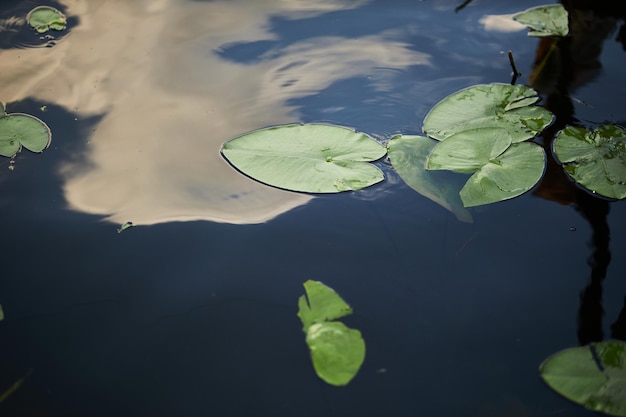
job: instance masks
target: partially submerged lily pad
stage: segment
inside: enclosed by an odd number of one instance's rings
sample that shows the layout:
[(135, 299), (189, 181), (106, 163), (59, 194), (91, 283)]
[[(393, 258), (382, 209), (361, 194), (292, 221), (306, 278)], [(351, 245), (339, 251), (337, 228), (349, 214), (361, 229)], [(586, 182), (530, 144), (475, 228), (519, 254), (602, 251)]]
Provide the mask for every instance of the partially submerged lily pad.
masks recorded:
[(19, 113), (12, 113), (0, 118), (0, 155), (8, 157), (12, 157), (18, 153), (23, 147), (33, 152), (41, 152), (49, 146), (51, 139), (51, 132), (47, 125), (39, 119), (31, 115)]
[(298, 315), (302, 322), (307, 344), (311, 352), (311, 357), (316, 374), (323, 380), (332, 385), (340, 386), (348, 384), (358, 372), (365, 358), (365, 343), (359, 331), (345, 326), (342, 322), (330, 321), (352, 313), (352, 309), (335, 291), (318, 281), (307, 280), (304, 284), (306, 295), (301, 296), (298, 301), (299, 308)]
[(39, 33), (44, 33), (51, 29), (59, 31), (65, 29), (67, 24), (67, 20), (64, 14), (55, 8), (47, 6), (38, 6), (30, 11), (27, 15), (26, 19), (30, 26), (31, 26)]
[(585, 346), (566, 349), (546, 359), (540, 366), (540, 374), (544, 381), (553, 389), (566, 398), (591, 410), (600, 412), (615, 416), (626, 416), (626, 343), (622, 341), (606, 341)]
[(386, 153), (386, 148), (367, 135), (345, 127), (321, 124), (292, 124), (257, 130), (230, 140), (223, 145), (222, 154), (232, 165), (243, 173), (260, 182), (283, 189), (302, 192), (321, 193), (333, 193), (360, 189), (378, 183), (384, 179), (383, 173), (375, 166), (369, 162), (382, 158)]
[(616, 125), (602, 125), (592, 131), (579, 127), (569, 126), (559, 132), (553, 143), (554, 152), (559, 161), (564, 164), (565, 170), (575, 181), (591, 191), (612, 199), (622, 199), (626, 197), (626, 130)]
[(409, 187), (455, 214), (460, 221), (471, 223), (473, 220), (471, 214), (463, 207), (459, 194), (462, 184), (450, 177), (454, 174), (426, 170), (426, 161), (433, 148), (438, 142), (425, 136), (413, 135), (395, 135), (387, 144), (389, 160), (399, 175)]
[(434, 106), (427, 115), (423, 123), (423, 129), (426, 134), (438, 140), (444, 140), (451, 136), (464, 131), (488, 128), (497, 128), (501, 129), (509, 134), (513, 143), (527, 140), (535, 136), (552, 123), (554, 115), (545, 108), (533, 105), (540, 98), (535, 90), (526, 86), (495, 83), (489, 84), (472, 86), (449, 95)]
[(541, 37), (554, 36), (565, 36), (569, 33), (568, 14), (565, 8), (560, 5), (552, 5), (535, 7), (514, 15), (513, 19), (529, 27), (529, 36)]

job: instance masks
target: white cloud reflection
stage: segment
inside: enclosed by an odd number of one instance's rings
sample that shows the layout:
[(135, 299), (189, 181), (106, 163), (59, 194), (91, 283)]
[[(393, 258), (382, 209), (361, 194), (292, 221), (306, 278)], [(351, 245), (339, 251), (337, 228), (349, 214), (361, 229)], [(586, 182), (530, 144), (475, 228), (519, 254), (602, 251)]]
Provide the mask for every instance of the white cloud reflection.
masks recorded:
[(512, 19), (515, 14), (491, 15), (486, 15), (479, 19), (479, 23), (483, 26), (484, 30), (488, 31), (503, 32), (515, 32), (525, 30), (526, 26)]
[(269, 52), (259, 60), (245, 64), (225, 60), (216, 53), (224, 44), (271, 39), (275, 36), (267, 30), (270, 16), (280, 14), (292, 19), (361, 5), (367, 1), (331, 0), (298, 0), (195, 2), (179, 0), (138, 1), (116, 0), (102, 1), (66, 0), (69, 12), (80, 17), (80, 23), (53, 48), (0, 51), (0, 86), (6, 101), (16, 101), (30, 96), (59, 104), (83, 116), (105, 114), (89, 139), (85, 160), (75, 163), (64, 163), (61, 170), (64, 181), (63, 191), (70, 207), (83, 212), (101, 215), (116, 223), (152, 224), (180, 220), (206, 220), (235, 223), (263, 222), (310, 200), (310, 196), (282, 191), (256, 183), (233, 170), (219, 155), (220, 144), (233, 137), (264, 126), (297, 121), (296, 111), (285, 103), (289, 100), (313, 94), (340, 79), (375, 73), (378, 68), (400, 69), (412, 65), (429, 65), (429, 57), (394, 39), (391, 33), (358, 38), (324, 37), (306, 39), (282, 49)]

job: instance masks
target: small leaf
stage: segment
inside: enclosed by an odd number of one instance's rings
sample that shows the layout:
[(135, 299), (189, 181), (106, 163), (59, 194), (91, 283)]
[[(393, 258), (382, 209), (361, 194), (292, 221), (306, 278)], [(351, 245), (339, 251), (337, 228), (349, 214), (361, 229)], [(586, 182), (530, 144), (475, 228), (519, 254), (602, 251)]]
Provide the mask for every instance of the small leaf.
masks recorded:
[(31, 115), (18, 113), (12, 113), (0, 118), (0, 155), (8, 157), (14, 156), (20, 150), (22, 146), (31, 151), (36, 152), (41, 152), (49, 146), (51, 139), (51, 132), (47, 125), (39, 119)]
[(512, 144), (506, 151), (486, 164), (471, 176), (461, 191), (460, 196), (465, 207), (470, 207), (498, 202), (516, 197), (526, 192), (535, 186), (543, 175), (546, 163), (545, 153), (540, 146), (529, 142)]
[(132, 222), (127, 222), (123, 224), (117, 229), (117, 232), (118, 234), (126, 230), (134, 225)]
[(561, 4), (555, 5), (541, 6), (529, 9), (513, 16), (513, 19), (529, 27), (529, 36), (541, 37), (554, 36), (565, 36), (569, 33), (568, 18), (568, 14), (565, 8)]
[(5, 317), (3, 309), (1, 305), (0, 306), (0, 321), (4, 320)]
[(369, 162), (382, 158), (386, 153), (386, 149), (369, 136), (344, 127), (320, 124), (293, 124), (257, 130), (230, 140), (223, 145), (222, 154), (238, 170), (256, 180), (269, 185), (293, 191), (317, 193), (333, 193), (360, 189), (382, 181), (384, 177), (381, 171)]
[(558, 133), (553, 143), (554, 152), (559, 161), (564, 164), (566, 171), (575, 181), (591, 191), (612, 199), (622, 199), (626, 197), (626, 130), (616, 125), (603, 125), (592, 131), (580, 127), (568, 126)]
[(358, 372), (365, 358), (365, 343), (359, 331), (349, 328), (340, 322), (324, 322), (312, 324), (307, 331), (306, 342), (310, 348), (313, 365), (317, 375), (323, 380), (331, 385), (342, 386), (348, 384)]
[(473, 221), (471, 214), (463, 206), (458, 194), (463, 184), (449, 177), (454, 174), (426, 170), (426, 163), (427, 157), (438, 142), (424, 136), (398, 135), (391, 138), (387, 145), (389, 159), (394, 169), (409, 187), (455, 214), (458, 220), (469, 223)]
[(553, 389), (566, 398), (591, 410), (605, 413), (614, 416), (626, 416), (626, 343), (621, 341), (605, 341), (586, 346), (571, 348), (559, 352), (545, 360), (540, 367), (540, 374), (544, 381)]
[(30, 11), (27, 16), (26, 19), (30, 26), (34, 28), (38, 33), (42, 33), (46, 32), (50, 29), (58, 30), (62, 30), (66, 28), (67, 21), (65, 15), (55, 8), (47, 6), (38, 6)]
[(304, 284), (306, 295), (301, 296), (298, 303), (299, 307), (298, 316), (301, 320), (303, 324), (303, 328), (305, 332), (312, 324), (340, 318), (352, 314), (352, 309), (336, 292), (319, 281), (307, 280)]
[(472, 86), (452, 94), (442, 100), (433, 107), (424, 119), (423, 129), (426, 134), (438, 140), (444, 140), (451, 136), (464, 131), (489, 128), (498, 128), (507, 132), (510, 136), (513, 143), (527, 140), (535, 136), (553, 122), (554, 115), (542, 107), (532, 105), (539, 99), (538, 92), (526, 86), (495, 83), (491, 84)]

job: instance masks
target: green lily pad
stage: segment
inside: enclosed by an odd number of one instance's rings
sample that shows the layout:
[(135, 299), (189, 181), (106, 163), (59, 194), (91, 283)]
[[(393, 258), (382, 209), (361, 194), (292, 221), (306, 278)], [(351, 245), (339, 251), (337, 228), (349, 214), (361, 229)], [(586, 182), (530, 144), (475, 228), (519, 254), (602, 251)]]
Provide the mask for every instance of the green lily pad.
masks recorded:
[(306, 295), (301, 296), (298, 301), (299, 310), (298, 316), (302, 322), (305, 332), (312, 324), (340, 318), (352, 314), (352, 309), (336, 292), (319, 281), (307, 280), (304, 284)]
[(299, 308), (298, 315), (302, 322), (304, 331), (306, 335), (306, 342), (309, 347), (315, 372), (323, 380), (332, 385), (340, 386), (348, 384), (358, 372), (365, 358), (365, 343), (359, 331), (348, 327), (341, 323), (332, 320), (351, 314), (352, 309), (335, 291), (318, 281), (307, 280), (304, 284), (306, 295), (301, 296), (298, 301)]
[(260, 182), (280, 188), (293, 191), (317, 193), (333, 193), (360, 189), (378, 183), (384, 179), (383, 173), (370, 162), (380, 159), (386, 154), (386, 148), (367, 135), (345, 127), (321, 124), (293, 124), (257, 130), (230, 140), (223, 145), (222, 154), (232, 165), (243, 173)]
[(438, 140), (444, 140), (451, 136), (463, 131), (489, 128), (501, 128), (509, 134), (513, 143), (524, 141), (532, 138), (552, 123), (554, 115), (544, 108), (532, 105), (539, 99), (538, 93), (531, 88), (521, 85), (514, 85), (495, 83), (491, 84), (472, 86), (454, 93), (445, 98), (435, 105), (426, 116), (423, 125), (423, 129), (426, 134)]
[(359, 330), (349, 328), (340, 322), (324, 322), (311, 325), (306, 336), (306, 342), (310, 348), (313, 365), (316, 373), (320, 378), (331, 385), (342, 386), (348, 384), (358, 372), (365, 358), (365, 344)]
[(545, 170), (546, 158), (543, 148), (534, 143), (527, 142), (513, 144), (499, 156), (491, 160), (472, 175), (460, 192), (461, 199), (465, 207), (470, 207), (502, 201), (516, 197), (523, 194), (533, 188), (542, 177)]
[(540, 366), (540, 374), (544, 381), (553, 389), (566, 398), (591, 410), (614, 416), (626, 416), (626, 343), (621, 341), (606, 341), (585, 346), (566, 349), (546, 359)]
[(51, 132), (47, 125), (39, 119), (31, 115), (18, 113), (12, 113), (0, 118), (0, 155), (8, 157), (12, 157), (20, 151), (22, 146), (27, 149), (33, 152), (41, 152), (49, 146), (51, 139)]
[(55, 8), (47, 6), (38, 6), (30, 11), (27, 16), (27, 22), (39, 33), (44, 33), (51, 29), (56, 30), (64, 30), (67, 24), (67, 20), (64, 14)]
[(552, 5), (535, 7), (514, 15), (513, 19), (529, 27), (529, 36), (541, 37), (554, 36), (565, 36), (569, 33), (568, 14), (565, 8), (560, 5)]
[(500, 155), (511, 145), (512, 141), (510, 136), (505, 130), (497, 128), (483, 128), (463, 131), (448, 137), (446, 140), (439, 143), (434, 147), (427, 161), (427, 169), (432, 170), (439, 170), (443, 169), (461, 173), (471, 173), (475, 172), (486, 164)]
[(569, 126), (558, 133), (553, 143), (553, 150), (559, 161), (563, 164), (566, 171), (575, 181), (591, 191), (612, 199), (622, 199), (626, 197), (626, 130), (616, 125), (602, 125), (592, 131), (579, 127)]
[(395, 135), (387, 144), (389, 160), (396, 171), (406, 184), (414, 190), (455, 214), (458, 220), (469, 223), (473, 221), (470, 212), (463, 207), (458, 193), (463, 185), (449, 176), (453, 174), (426, 170), (426, 163), (427, 157), (439, 142), (424, 136), (412, 135)]

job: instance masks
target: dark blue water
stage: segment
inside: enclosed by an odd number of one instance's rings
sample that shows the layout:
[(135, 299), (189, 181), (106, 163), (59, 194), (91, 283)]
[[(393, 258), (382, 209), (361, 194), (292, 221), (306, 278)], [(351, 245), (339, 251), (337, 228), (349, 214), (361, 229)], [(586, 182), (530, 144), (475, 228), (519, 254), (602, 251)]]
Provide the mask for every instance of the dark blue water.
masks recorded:
[[(2, 267), (0, 301), (6, 317), (0, 324), (0, 393), (24, 377), (22, 384), (0, 406), (2, 416), (550, 416), (587, 416), (592, 414), (553, 393), (539, 378), (538, 367), (551, 353), (589, 341), (620, 336), (610, 328), (624, 307), (626, 291), (626, 207), (623, 202), (605, 202), (558, 181), (516, 199), (471, 210), (474, 223), (462, 223), (444, 209), (405, 186), (386, 161), (379, 162), (387, 181), (359, 192), (320, 196), (263, 222), (171, 221), (166, 218), (116, 233), (119, 222), (106, 220), (112, 213), (94, 214), (68, 206), (67, 179), (60, 170), (68, 161), (89, 174), (89, 138), (99, 129), (107, 113), (84, 114), (33, 93), (7, 104), (7, 111), (33, 113), (47, 122), (53, 133), (52, 147), (39, 156), (25, 151), (16, 157), (13, 171), (7, 158), (0, 163), (0, 210)], [(456, 1), (386, 1), (338, 4), (324, 13), (286, 12), (292, 2), (248, 2), (249, 8), (269, 9), (263, 40), (248, 34), (202, 53), (242, 67), (277, 61), (284, 65), (267, 76), (281, 78), (275, 97), (298, 88), (298, 94), (284, 94), (292, 121), (333, 123), (354, 127), (384, 142), (396, 133), (419, 134), (423, 117), (436, 102), (455, 91), (477, 83), (510, 82), (511, 70), (506, 53), (510, 49), (523, 76), (516, 83), (528, 85), (539, 41), (519, 30), (509, 32), (484, 29), (485, 16), (511, 14), (542, 3), (537, 1), (475, 1), (455, 13)], [(306, 279), (319, 280), (335, 289), (356, 311), (344, 322), (361, 331), (367, 345), (367, 357), (357, 377), (345, 388), (330, 387), (315, 376), (296, 312)], [(590, 128), (605, 122), (624, 122), (624, 49), (616, 39), (622, 20), (617, 16), (613, 29), (594, 45), (602, 47), (591, 77), (576, 78), (587, 66), (553, 67), (549, 75), (576, 80), (570, 101), (553, 83), (545, 82), (543, 103), (552, 105), (560, 123), (579, 123)], [(321, 61), (310, 68), (320, 71), (342, 58), (369, 69), (344, 76), (299, 72), (297, 78), (288, 69)], [(279, 122), (273, 119), (245, 120), (247, 113), (265, 104), (242, 101), (239, 132)], [(349, 49), (370, 42), (374, 64), (368, 64), (367, 54), (354, 59)], [(395, 62), (394, 45), (422, 63)], [(2, 18), (22, 10), (19, 6), (2, 6)], [(77, 38), (70, 31), (52, 50)], [(336, 55), (324, 59), (324, 45)], [(219, 192), (217, 181), (204, 193)], [(180, 2), (169, 6), (183, 8), (194, 2)], [(218, 153), (219, 145), (212, 144), (207, 153)], [(330, 80), (307, 85), (309, 78)], [(111, 185), (123, 188), (124, 176)], [(345, 40), (345, 49), (330, 48)], [(141, 81), (129, 79), (128, 90)], [(389, 63), (380, 62), (387, 50)], [(327, 45), (320, 37), (334, 37)]]

